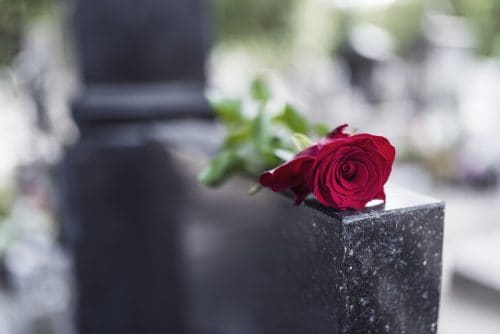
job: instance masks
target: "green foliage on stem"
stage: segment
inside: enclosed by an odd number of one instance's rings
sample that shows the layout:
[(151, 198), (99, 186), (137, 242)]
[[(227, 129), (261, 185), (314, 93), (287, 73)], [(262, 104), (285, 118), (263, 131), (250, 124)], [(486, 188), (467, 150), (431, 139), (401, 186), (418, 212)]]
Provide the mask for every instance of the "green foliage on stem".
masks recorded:
[[(312, 143), (308, 136), (321, 137), (328, 133), (327, 126), (320, 124), (311, 125), (305, 116), (297, 110), (293, 105), (287, 104), (276, 110), (272, 95), (271, 89), (261, 77), (251, 82), (250, 89), (251, 100), (228, 98), (211, 99), (213, 108), (218, 118), (226, 129), (226, 134), (219, 152), (199, 175), (199, 180), (207, 186), (218, 186), (234, 173), (240, 173), (255, 178), (262, 172), (273, 168), (292, 158), (298, 152)], [(260, 188), (256, 187), (250, 193), (256, 192)]]
[(208, 186), (215, 186), (219, 185), (221, 181), (228, 177), (230, 173), (240, 165), (241, 161), (236, 152), (231, 150), (222, 150), (199, 175), (199, 180)]
[(308, 133), (311, 127), (308, 121), (303, 114), (302, 114), (293, 106), (289, 104), (286, 104), (281, 114), (277, 115), (274, 120), (283, 124), (295, 132), (302, 133)]

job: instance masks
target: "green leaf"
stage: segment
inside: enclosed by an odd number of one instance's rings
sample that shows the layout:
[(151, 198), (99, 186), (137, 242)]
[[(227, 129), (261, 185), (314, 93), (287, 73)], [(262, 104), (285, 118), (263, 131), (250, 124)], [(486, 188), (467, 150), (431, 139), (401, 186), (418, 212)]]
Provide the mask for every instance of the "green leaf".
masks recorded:
[(273, 168), (283, 163), (283, 159), (282, 159), (275, 154), (274, 150), (270, 150), (263, 153), (262, 154), (263, 159), (265, 164), (260, 172), (264, 171), (265, 170)]
[(259, 174), (267, 168), (266, 164), (264, 161), (264, 156), (256, 151), (255, 147), (252, 145), (249, 147), (241, 148), (239, 151), (243, 159), (242, 168), (242, 172), (257, 178)]
[(254, 120), (252, 130), (252, 135), (254, 143), (256, 148), (259, 153), (264, 153), (269, 150), (271, 139), (272, 141), (272, 136), (270, 132), (270, 121), (266, 114), (264, 106), (260, 106), (257, 115)]
[(224, 148), (235, 148), (243, 145), (246, 143), (251, 141), (251, 135), (252, 137), (251, 128), (252, 130), (251, 124), (247, 124), (240, 127), (229, 131), (226, 136), (224, 140)]
[(301, 133), (294, 133), (292, 139), (296, 147), (299, 151), (301, 151), (313, 144), (312, 140), (307, 136)]
[(241, 160), (237, 154), (233, 151), (225, 150), (218, 154), (209, 164), (198, 176), (199, 181), (200, 181), (206, 185), (213, 187), (218, 185), (228, 177), (231, 173), (239, 168), (241, 164)]
[(228, 125), (233, 125), (238, 124), (244, 121), (245, 119), (242, 112), (242, 101), (239, 99), (234, 99), (226, 98), (218, 100), (214, 101), (211, 101), (213, 107), (216, 114), (220, 120), (224, 123)]
[(282, 149), (276, 149), (272, 152), (274, 152), (274, 155), (284, 161), (284, 162), (293, 159), (295, 153), (288, 150)]
[(268, 86), (262, 78), (255, 78), (251, 85), (251, 94), (254, 99), (261, 102), (266, 102), (270, 99), (271, 95), (270, 90)]
[(299, 112), (296, 108), (289, 104), (286, 104), (282, 112), (279, 116), (274, 119), (280, 122), (288, 127), (291, 131), (295, 132), (304, 133), (308, 133), (310, 128), (309, 122), (307, 120), (304, 115)]
[(320, 123), (318, 123), (313, 125), (313, 129), (316, 135), (320, 137), (325, 137), (330, 131), (329, 127), (324, 124)]

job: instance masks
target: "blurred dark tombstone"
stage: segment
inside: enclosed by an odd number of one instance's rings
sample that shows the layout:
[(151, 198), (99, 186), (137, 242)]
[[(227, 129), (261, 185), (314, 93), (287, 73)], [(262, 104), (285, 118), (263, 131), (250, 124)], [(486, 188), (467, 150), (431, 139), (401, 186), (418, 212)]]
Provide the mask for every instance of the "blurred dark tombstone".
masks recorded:
[(205, 80), (204, 68), (207, 45), (207, 31), (205, 22), (204, 1), (200, 0), (173, 1), (157, 0), (73, 0), (75, 13), (74, 17), (75, 45), (81, 78), (86, 88), (80, 99), (76, 101), (74, 109), (75, 117), (81, 128), (88, 123), (116, 122), (194, 117), (212, 117), (204, 96)]
[(76, 56), (83, 85), (79, 96), (73, 103), (73, 115), (80, 131), (79, 141), (69, 149), (65, 160), (66, 188), (66, 220), (63, 227), (63, 236), (74, 249), (77, 292), (77, 329), (79, 333), (125, 334), (130, 333), (184, 333), (183, 284), (179, 245), (179, 230), (184, 189), (171, 154), (156, 129), (162, 124), (173, 123), (186, 119), (210, 119), (212, 114), (204, 95), (205, 80), (204, 67), (206, 45), (204, 15), (201, 0), (166, 1), (162, 0), (74, 0), (72, 21), (74, 29)]
[(202, 83), (205, 77), (204, 68), (206, 41), (206, 31), (203, 1), (197, 0), (172, 1), (164, 0), (74, 0), (75, 4), (75, 35), (83, 82), (87, 84), (136, 83), (187, 81)]

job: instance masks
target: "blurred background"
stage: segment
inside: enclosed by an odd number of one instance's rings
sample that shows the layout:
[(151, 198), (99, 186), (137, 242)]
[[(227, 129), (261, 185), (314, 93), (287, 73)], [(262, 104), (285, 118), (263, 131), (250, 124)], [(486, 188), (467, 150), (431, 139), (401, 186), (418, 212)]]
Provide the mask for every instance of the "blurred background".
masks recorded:
[[(324, 122), (332, 127), (348, 122), (352, 128), (387, 136), (399, 151), (391, 182), (446, 201), (443, 287), (439, 327), (441, 334), (480, 333), (500, 333), (500, 111), (500, 2), (495, 0), (214, 0), (205, 4), (208, 48), (206, 66), (207, 92), (218, 92), (237, 97), (247, 93), (249, 83), (257, 75), (265, 77), (279, 97), (293, 103), (312, 120)], [(57, 190), (61, 161), (67, 148), (78, 140), (80, 134), (72, 119), (71, 104), (83, 84), (78, 72), (78, 52), (74, 49), (73, 26), (67, 22), (75, 8), (71, 2), (51, 0), (0, 0), (0, 333), (72, 333), (75, 292), (71, 267), (73, 260), (61, 234), (61, 212), (66, 198)]]

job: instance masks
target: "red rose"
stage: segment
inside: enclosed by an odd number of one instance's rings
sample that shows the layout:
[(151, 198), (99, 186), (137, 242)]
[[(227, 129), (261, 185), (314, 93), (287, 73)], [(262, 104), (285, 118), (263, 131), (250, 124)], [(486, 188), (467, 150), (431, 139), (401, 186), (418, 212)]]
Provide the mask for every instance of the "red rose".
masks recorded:
[(341, 209), (353, 208), (357, 209), (362, 208), (370, 201), (374, 199), (386, 200), (383, 188), (390, 174), (395, 155), (395, 149), (386, 138), (367, 134), (359, 134), (351, 136), (342, 132), (347, 125), (342, 125), (334, 130), (324, 139), (300, 152), (291, 160), (273, 170), (262, 173), (260, 177), (260, 183), (274, 191), (289, 189), (295, 194), (295, 201), (298, 205), (309, 193), (313, 192), (318, 201), (324, 205)]

